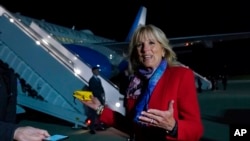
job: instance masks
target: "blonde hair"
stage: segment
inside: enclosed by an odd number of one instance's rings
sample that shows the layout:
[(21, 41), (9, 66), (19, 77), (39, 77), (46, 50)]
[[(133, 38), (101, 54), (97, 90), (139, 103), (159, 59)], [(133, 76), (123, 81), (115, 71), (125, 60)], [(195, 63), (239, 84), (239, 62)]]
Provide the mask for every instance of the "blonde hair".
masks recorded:
[(132, 74), (135, 70), (137, 70), (140, 64), (139, 60), (138, 59), (138, 55), (136, 49), (137, 44), (144, 39), (148, 38), (155, 39), (159, 42), (164, 49), (165, 53), (164, 57), (167, 61), (169, 66), (177, 65), (178, 64), (176, 55), (171, 46), (169, 43), (169, 41), (166, 36), (164, 32), (159, 28), (153, 25), (149, 24), (150, 25), (144, 25), (137, 28), (132, 37), (131, 41), (129, 45), (129, 69)]

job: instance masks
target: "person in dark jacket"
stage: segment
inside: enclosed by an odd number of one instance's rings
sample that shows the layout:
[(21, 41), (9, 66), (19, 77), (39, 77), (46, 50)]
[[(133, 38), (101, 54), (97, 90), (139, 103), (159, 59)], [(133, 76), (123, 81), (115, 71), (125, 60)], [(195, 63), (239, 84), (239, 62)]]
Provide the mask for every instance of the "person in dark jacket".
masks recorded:
[(89, 88), (91, 92), (92, 90), (93, 95), (98, 98), (103, 105), (105, 104), (105, 94), (104, 89), (102, 85), (101, 80), (99, 77), (99, 67), (93, 67), (92, 70), (93, 76), (90, 78), (89, 83)]
[[(93, 76), (90, 78), (89, 83), (89, 90), (92, 91), (94, 97), (95, 96), (104, 106), (105, 104), (105, 94), (104, 89), (102, 85), (101, 80), (98, 76), (99, 76), (99, 67), (93, 67), (92, 70)], [(98, 114), (97, 116), (96, 111), (90, 108), (87, 108), (88, 112), (88, 117), (91, 121), (89, 125), (90, 131), (91, 134), (95, 134), (95, 130), (99, 128), (99, 129), (104, 130), (104, 125), (100, 122), (98, 120)]]
[(17, 94), (17, 77), (13, 70), (9, 68), (7, 64), (1, 61), (0, 62), (0, 139), (4, 141), (13, 141), (13, 139), (17, 141), (41, 141), (47, 137), (51, 135), (45, 130), (36, 128), (30, 126), (22, 127), (17, 125), (16, 122), (16, 114)]

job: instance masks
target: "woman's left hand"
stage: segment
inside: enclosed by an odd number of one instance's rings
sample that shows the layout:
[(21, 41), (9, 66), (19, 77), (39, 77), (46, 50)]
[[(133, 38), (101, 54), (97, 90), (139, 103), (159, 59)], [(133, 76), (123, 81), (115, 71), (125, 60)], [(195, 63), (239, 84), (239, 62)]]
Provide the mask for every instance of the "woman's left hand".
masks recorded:
[(175, 119), (174, 118), (174, 113), (173, 115), (174, 110), (173, 106), (174, 102), (172, 99), (169, 104), (169, 109), (165, 111), (163, 111), (155, 109), (149, 109), (148, 111), (144, 111), (142, 112), (140, 117), (139, 118), (143, 124), (144, 123), (145, 123), (149, 125), (159, 127), (169, 131), (171, 131), (174, 127), (176, 123)]

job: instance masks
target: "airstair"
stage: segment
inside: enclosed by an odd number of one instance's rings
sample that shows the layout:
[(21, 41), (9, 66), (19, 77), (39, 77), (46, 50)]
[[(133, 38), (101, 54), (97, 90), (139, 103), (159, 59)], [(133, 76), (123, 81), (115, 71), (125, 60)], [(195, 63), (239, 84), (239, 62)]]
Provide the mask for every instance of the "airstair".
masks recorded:
[[(76, 90), (78, 90), (88, 85), (87, 82), (92, 75), (91, 68), (83, 62), (80, 59), (65, 48), (52, 36), (33, 22), (28, 26), (20, 21), (4, 8), (0, 6), (0, 59), (7, 64), (36, 92), (36, 96), (23, 92), (19, 85), (18, 101), (18, 105), (28, 107), (33, 109), (56, 117), (73, 123), (76, 125), (80, 125), (85, 126), (84, 122), (87, 117), (86, 116), (83, 104), (73, 98), (72, 94)], [(123, 98), (118, 89), (108, 81), (103, 78), (101, 78), (105, 91), (109, 95), (106, 95), (106, 104), (112, 109), (124, 115)]]

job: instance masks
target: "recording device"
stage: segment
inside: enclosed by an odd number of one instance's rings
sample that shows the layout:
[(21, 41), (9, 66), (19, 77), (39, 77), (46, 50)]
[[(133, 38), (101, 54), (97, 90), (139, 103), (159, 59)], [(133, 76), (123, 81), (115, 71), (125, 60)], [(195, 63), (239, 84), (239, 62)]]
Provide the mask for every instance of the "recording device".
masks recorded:
[(78, 99), (81, 100), (91, 100), (91, 98), (93, 95), (94, 94), (90, 91), (86, 91), (78, 90), (74, 92), (73, 96)]

